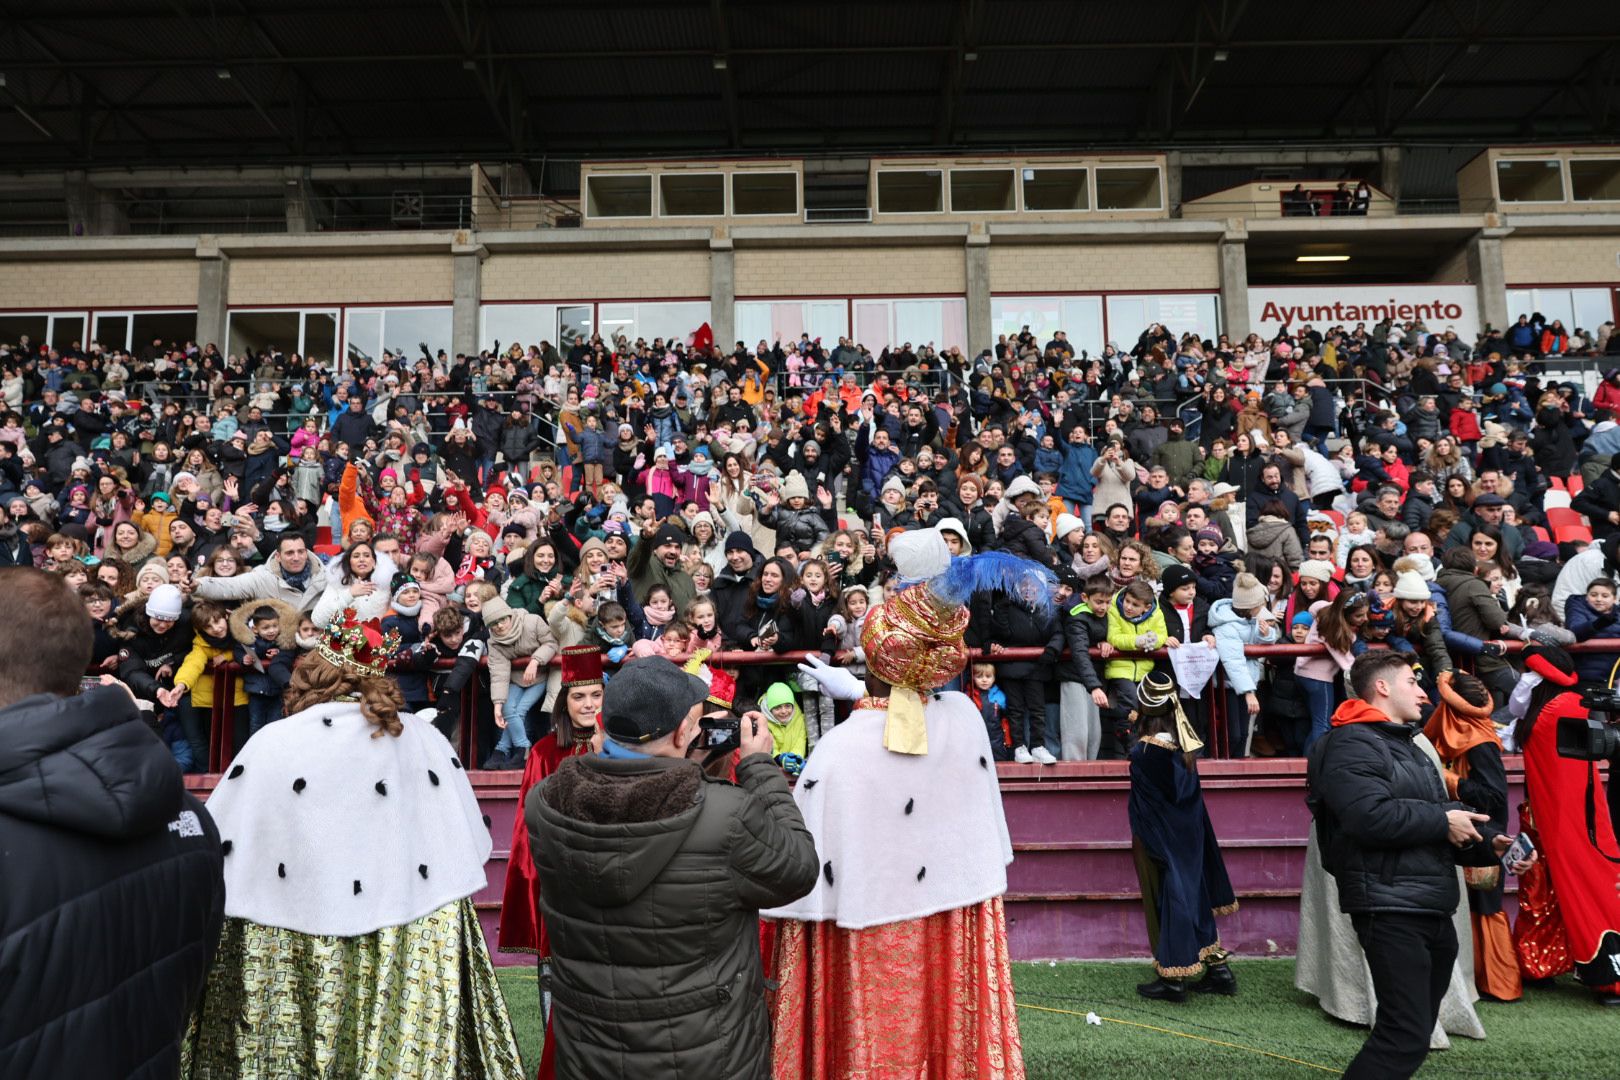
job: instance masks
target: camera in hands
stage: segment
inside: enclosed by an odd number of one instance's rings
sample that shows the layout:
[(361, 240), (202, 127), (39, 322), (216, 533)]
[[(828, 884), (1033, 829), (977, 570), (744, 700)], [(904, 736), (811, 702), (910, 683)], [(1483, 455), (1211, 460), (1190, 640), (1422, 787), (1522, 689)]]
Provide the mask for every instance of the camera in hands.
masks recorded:
[(1556, 749), (1560, 756), (1576, 760), (1599, 761), (1620, 759), (1620, 690), (1603, 688), (1587, 690), (1582, 694), (1581, 704), (1589, 713), (1588, 718), (1560, 717), (1557, 724)]

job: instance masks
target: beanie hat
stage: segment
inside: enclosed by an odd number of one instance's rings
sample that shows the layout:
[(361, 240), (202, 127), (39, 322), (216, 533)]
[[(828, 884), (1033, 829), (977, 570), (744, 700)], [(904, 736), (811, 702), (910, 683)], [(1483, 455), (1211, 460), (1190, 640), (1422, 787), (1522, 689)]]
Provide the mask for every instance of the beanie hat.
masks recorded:
[(1393, 594), (1396, 599), (1407, 600), (1419, 600), (1426, 601), (1430, 599), (1429, 589), (1423, 578), (1415, 571), (1405, 571), (1398, 574)]
[(1426, 556), (1418, 555), (1404, 556), (1395, 562), (1393, 569), (1397, 575), (1409, 572), (1414, 573), (1426, 583), (1432, 583), (1436, 577), (1436, 570), (1432, 559)]
[(1309, 559), (1302, 562), (1299, 568), (1298, 579), (1310, 578), (1325, 583), (1332, 581), (1334, 569), (1332, 564), (1324, 560)]
[(172, 506), (174, 502), (168, 492), (164, 491), (156, 491), (149, 497), (149, 503), (153, 503), (161, 501), (167, 505)]
[(514, 522), (508, 524), (501, 529), (500, 536), (503, 538), (509, 535), (515, 535), (521, 538), (527, 538), (527, 533), (525, 528), (521, 525)]
[(724, 547), (727, 554), (733, 551), (740, 551), (747, 552), (750, 556), (757, 557), (758, 552), (749, 534), (742, 530), (737, 530), (727, 536)]
[(905, 487), (904, 483), (898, 475), (890, 477), (883, 485), (880, 495), (887, 494), (891, 489), (898, 493), (903, 497), (905, 493)]
[(391, 599), (396, 603), (403, 592), (409, 589), (421, 590), (420, 582), (406, 571), (396, 571), (391, 583)]
[(422, 442), (414, 445), (411, 450), (411, 455), (414, 456), (419, 454), (425, 456), (432, 456), (432, 448), (428, 443)]
[(515, 612), (506, 601), (497, 596), (483, 601), (480, 608), (480, 614), (486, 626), (491, 626), (502, 619), (512, 616)]
[(1192, 571), (1184, 565), (1177, 563), (1165, 568), (1161, 574), (1161, 595), (1167, 596), (1176, 589), (1188, 584), (1196, 584), (1196, 578)]
[(1077, 516), (1067, 513), (1060, 513), (1057, 517), (1055, 525), (1055, 539), (1062, 540), (1071, 533), (1077, 530), (1084, 530), (1083, 520)]
[(1012, 480), (1003, 493), (1006, 502), (1010, 503), (1025, 494), (1040, 494), (1040, 488), (1028, 475), (1020, 475)]
[(1386, 602), (1375, 593), (1369, 593), (1368, 610), (1369, 610), (1368, 625), (1380, 628), (1391, 628), (1394, 624), (1394, 612), (1392, 603)]
[(1308, 611), (1303, 611), (1296, 614), (1290, 622), (1290, 627), (1303, 625), (1308, 627), (1314, 624), (1314, 616)]
[(500, 495), (504, 501), (508, 493), (506, 488), (498, 483), (490, 486), (486, 489), (485, 496), (486, 502), (491, 496)]
[(1210, 540), (1214, 541), (1218, 545), (1222, 545), (1225, 541), (1224, 535), (1218, 527), (1210, 526), (1206, 526), (1199, 529), (1195, 537), (1195, 541)]
[(1239, 573), (1233, 583), (1232, 606), (1237, 609), (1251, 609), (1264, 607), (1268, 599), (1267, 591), (1256, 577), (1247, 573)]
[(158, 558), (151, 558), (136, 571), (135, 580), (138, 585), (145, 577), (156, 577), (161, 585), (170, 583), (171, 577), (166, 562)]
[(390, 479), (398, 483), (399, 478), (398, 474), (392, 467), (384, 467), (379, 474), (379, 481)]
[(148, 617), (168, 621), (178, 621), (183, 613), (183, 597), (178, 587), (166, 583), (155, 588), (148, 598), (145, 607), (145, 611)]
[(781, 493), (784, 500), (796, 498), (809, 498), (809, 492), (806, 480), (798, 471), (789, 473), (782, 487)]

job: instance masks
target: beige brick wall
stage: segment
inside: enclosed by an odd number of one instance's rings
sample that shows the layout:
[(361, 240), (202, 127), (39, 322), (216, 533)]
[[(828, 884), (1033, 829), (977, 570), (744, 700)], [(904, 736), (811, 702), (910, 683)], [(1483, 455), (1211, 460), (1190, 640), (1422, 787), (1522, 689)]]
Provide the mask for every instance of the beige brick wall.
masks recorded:
[(1038, 244), (1016, 245), (997, 241), (988, 248), (992, 292), (1000, 294), (1038, 294), (1069, 291), (1108, 290), (1215, 289), (1219, 287), (1219, 257), (1216, 243), (1068, 244)]
[(1438, 283), (1459, 283), (1472, 281), (1468, 269), (1468, 253), (1470, 245), (1465, 242), (1439, 266), (1432, 277), (1432, 281)]
[(735, 255), (737, 297), (766, 296), (963, 294), (965, 290), (965, 249), (958, 240), (947, 246), (798, 249), (738, 249)]
[(109, 310), (124, 307), (196, 307), (198, 296), (198, 268), (193, 258), (63, 261), (32, 260), (0, 263), (0, 308), (95, 309)]
[(1582, 237), (1530, 237), (1508, 236), (1503, 241), (1503, 258), (1506, 281), (1508, 285), (1529, 284), (1620, 282), (1620, 235), (1598, 235)]
[(482, 300), (559, 300), (680, 298), (709, 296), (711, 288), (708, 250), (675, 250), (530, 253), (492, 255), (483, 262), (481, 290)]
[(351, 255), (232, 258), (230, 269), (230, 303), (234, 305), (373, 303), (424, 301), (450, 301), (452, 294), (452, 258), (448, 252), (442, 255)]

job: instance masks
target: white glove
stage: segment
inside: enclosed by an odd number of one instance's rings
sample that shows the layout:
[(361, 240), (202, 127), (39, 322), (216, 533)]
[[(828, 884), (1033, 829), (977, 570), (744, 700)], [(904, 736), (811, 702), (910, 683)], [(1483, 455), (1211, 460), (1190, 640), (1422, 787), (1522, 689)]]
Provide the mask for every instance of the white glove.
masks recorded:
[(866, 695), (866, 689), (862, 681), (847, 669), (832, 667), (815, 655), (811, 655), (797, 667), (801, 673), (815, 679), (823, 692), (835, 700), (857, 701)]

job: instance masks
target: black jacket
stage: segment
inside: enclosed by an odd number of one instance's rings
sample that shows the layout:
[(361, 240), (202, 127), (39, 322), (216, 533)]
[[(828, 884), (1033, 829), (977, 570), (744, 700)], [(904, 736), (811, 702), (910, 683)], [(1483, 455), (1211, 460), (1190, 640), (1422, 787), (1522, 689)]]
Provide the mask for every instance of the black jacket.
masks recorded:
[(1010, 512), (1004, 520), (997, 547), (1005, 553), (1031, 560), (1041, 566), (1051, 568), (1056, 564), (1056, 558), (1040, 527), (1015, 512)]
[(221, 840), (205, 808), (184, 790), (180, 766), (120, 688), (105, 688), (69, 698), (34, 695), (0, 711), (0, 1075), (12, 1080), (33, 1077), (175, 1077), (180, 1069), (179, 1043), (213, 957), (224, 915)]
[(1501, 831), (1485, 821), (1477, 824), (1484, 841), (1456, 849), (1449, 841), (1447, 811), (1465, 807), (1449, 799), (1435, 764), (1414, 742), (1417, 727), (1392, 722), (1349, 723), (1332, 729), (1312, 747), (1308, 765), (1309, 798), (1318, 831), (1324, 865), (1337, 879), (1340, 909), (1347, 914), (1383, 912), (1450, 916), (1460, 903), (1456, 864), (1488, 866), (1495, 861), (1490, 841)]

